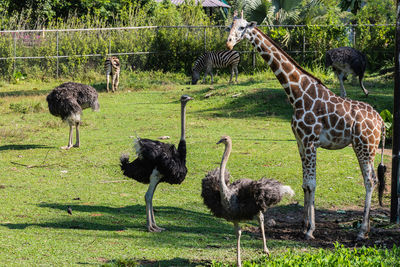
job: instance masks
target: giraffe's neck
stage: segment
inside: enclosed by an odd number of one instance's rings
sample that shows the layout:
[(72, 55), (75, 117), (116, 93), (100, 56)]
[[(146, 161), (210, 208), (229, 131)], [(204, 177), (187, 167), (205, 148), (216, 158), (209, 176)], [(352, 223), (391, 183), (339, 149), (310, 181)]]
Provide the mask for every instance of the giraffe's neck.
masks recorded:
[[(292, 106), (297, 99), (302, 97), (304, 92), (312, 81), (317, 79), (305, 71), (288, 55), (271, 39), (263, 33), (258, 28), (254, 28), (251, 33), (246, 35), (246, 38), (250, 41), (270, 67), (283, 87)], [(307, 78), (301, 77), (305, 75)]]

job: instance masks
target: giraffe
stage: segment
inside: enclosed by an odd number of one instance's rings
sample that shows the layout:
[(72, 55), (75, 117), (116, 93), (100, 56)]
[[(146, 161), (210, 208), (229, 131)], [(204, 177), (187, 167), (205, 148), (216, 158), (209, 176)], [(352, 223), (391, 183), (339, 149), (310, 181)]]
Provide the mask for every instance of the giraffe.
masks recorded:
[[(243, 11), (241, 17), (235, 17), (229, 29), (229, 34), (226, 45), (230, 49), (244, 38), (248, 39), (268, 64), (282, 86), (294, 111), (291, 123), (291, 127), (296, 139), (303, 169), (304, 215), (305, 239), (314, 239), (313, 233), (315, 229), (315, 209), (314, 205), (316, 185), (316, 163), (317, 147), (333, 150), (341, 149), (351, 144), (358, 160), (364, 181), (366, 192), (363, 218), (360, 230), (357, 236), (357, 240), (365, 240), (370, 229), (369, 217), (370, 213), (372, 193), (375, 187), (379, 182), (379, 203), (381, 203), (384, 186), (384, 172), (386, 168), (383, 164), (383, 153), (385, 134), (385, 129), (383, 121), (379, 114), (369, 104), (340, 97), (336, 95), (331, 91), (317, 78), (305, 70), (269, 37), (256, 27), (256, 22), (247, 22), (243, 17)], [(378, 168), (378, 180), (374, 171), (374, 160), (379, 144), (382, 135), (382, 149), (381, 162)]]

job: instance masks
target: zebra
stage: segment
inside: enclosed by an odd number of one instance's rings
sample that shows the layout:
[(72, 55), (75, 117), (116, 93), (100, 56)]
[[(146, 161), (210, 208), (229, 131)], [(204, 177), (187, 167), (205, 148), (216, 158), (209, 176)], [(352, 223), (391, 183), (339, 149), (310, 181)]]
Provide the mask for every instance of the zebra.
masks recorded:
[(115, 56), (111, 56), (105, 60), (104, 66), (106, 74), (107, 82), (107, 92), (109, 92), (109, 77), (111, 74), (112, 78), (112, 92), (116, 92), (114, 91), (118, 89), (119, 80), (120, 68), (120, 63), (119, 59)]
[(232, 50), (227, 50), (225, 51), (216, 51), (208, 52), (204, 54), (197, 58), (192, 69), (192, 84), (196, 84), (200, 77), (200, 71), (205, 69), (204, 79), (203, 80), (204, 84), (206, 79), (207, 74), (211, 74), (211, 84), (213, 84), (213, 76), (212, 69), (213, 67), (220, 68), (231, 66), (231, 75), (229, 83), (231, 83), (234, 73), (236, 77), (236, 82), (237, 84), (238, 71), (237, 67), (240, 61), (240, 57), (239, 52)]

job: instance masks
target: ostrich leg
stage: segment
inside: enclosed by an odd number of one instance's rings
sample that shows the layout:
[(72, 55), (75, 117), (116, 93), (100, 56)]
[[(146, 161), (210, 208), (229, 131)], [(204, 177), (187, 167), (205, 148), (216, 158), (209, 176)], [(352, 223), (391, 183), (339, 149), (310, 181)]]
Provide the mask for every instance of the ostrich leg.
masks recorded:
[(259, 222), (262, 235), (263, 241), (263, 249), (264, 253), (266, 253), (269, 257), (269, 251), (266, 245), (266, 240), (264, 226), (264, 216), (262, 211), (259, 211)]
[(165, 229), (157, 226), (155, 221), (153, 208), (152, 201), (156, 188), (160, 180), (159, 172), (157, 170), (153, 170), (153, 171), (150, 177), (150, 182), (149, 187), (145, 195), (146, 207), (146, 222), (147, 228), (149, 232), (160, 232)]
[[(79, 128), (79, 124), (81, 123), (77, 122), (75, 126), (76, 128), (76, 143), (72, 146), (74, 147), (78, 147), (76, 148), (80, 147), (80, 141)], [(71, 139), (71, 146), (72, 144), (72, 137)]]
[(363, 91), (366, 96), (367, 98), (369, 93), (368, 90), (364, 87), (363, 80), (364, 74), (363, 76), (363, 74), (359, 76), (359, 82), (361, 87)]
[(234, 226), (235, 230), (237, 239), (237, 267), (241, 267), (241, 259), (240, 246), (241, 230), (241, 229), (238, 223), (236, 222), (235, 221)]
[(71, 148), (72, 146), (72, 136), (73, 132), (72, 125), (70, 122), (69, 127), (70, 127), (69, 134), (69, 138), (68, 145), (66, 146), (61, 147), (61, 149), (63, 149), (67, 150)]
[(338, 74), (337, 75), (340, 82), (340, 96), (344, 98), (346, 98), (347, 95), (344, 87), (344, 81), (343, 83), (345, 76), (346, 75), (342, 72), (341, 72)]

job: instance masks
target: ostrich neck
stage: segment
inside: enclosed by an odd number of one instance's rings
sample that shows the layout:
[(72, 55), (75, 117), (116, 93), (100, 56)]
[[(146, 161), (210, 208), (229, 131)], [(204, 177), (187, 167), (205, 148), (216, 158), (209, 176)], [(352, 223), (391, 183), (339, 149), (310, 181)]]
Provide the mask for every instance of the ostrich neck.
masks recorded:
[(225, 150), (222, 159), (220, 167), (219, 179), (220, 187), (220, 194), (222, 203), (225, 208), (229, 208), (230, 207), (229, 203), (231, 193), (228, 188), (225, 182), (225, 175), (226, 165), (228, 161), (230, 153), (231, 153), (232, 146), (231, 142), (228, 142), (225, 146)]
[(254, 28), (251, 32), (246, 34), (245, 36), (252, 44), (257, 50), (269, 66), (283, 87), (290, 101), (293, 105), (294, 100), (303, 94), (303, 90), (301, 86), (299, 86), (299, 81), (302, 74), (310, 75), (305, 71), (285, 52), (269, 37), (262, 32), (258, 28)]
[(185, 127), (186, 119), (186, 103), (181, 103), (181, 136), (180, 140), (183, 141), (185, 141), (185, 129), (186, 125)]

